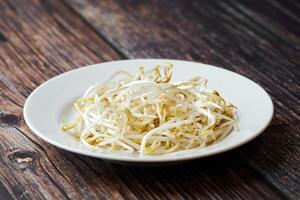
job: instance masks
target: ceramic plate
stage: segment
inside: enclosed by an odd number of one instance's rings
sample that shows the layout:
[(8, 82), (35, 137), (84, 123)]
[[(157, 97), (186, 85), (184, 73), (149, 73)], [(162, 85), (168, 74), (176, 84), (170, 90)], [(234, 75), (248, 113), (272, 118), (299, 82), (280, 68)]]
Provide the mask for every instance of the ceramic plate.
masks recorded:
[[(257, 137), (267, 126), (270, 122), (273, 115), (273, 104), (268, 94), (257, 84), (245, 77), (233, 72), (220, 68), (209, 65), (193, 62), (173, 60), (155, 59), (142, 59), (138, 60), (126, 60), (110, 62), (92, 65), (70, 71), (57, 76), (47, 81), (34, 90), (27, 99), (24, 106), (24, 117), (26, 122), (29, 127), (36, 135), (49, 143), (65, 150), (80, 154), (117, 162), (136, 164), (143, 163), (153, 163), (178, 162), (212, 155), (233, 149)], [(233, 132), (223, 140), (213, 145), (203, 148), (198, 148), (166, 155), (152, 156), (142, 156), (111, 151), (95, 150), (84, 146), (76, 139), (63, 132), (60, 127), (61, 121), (70, 121), (75, 114), (72, 105), (75, 100), (80, 97), (89, 86), (101, 82), (118, 70), (126, 70), (134, 74), (139, 66), (143, 66), (147, 69), (152, 68), (156, 65), (170, 62), (174, 65), (173, 72), (173, 80), (178, 81), (187, 79), (199, 75), (208, 79), (208, 88), (218, 90), (225, 99), (235, 105), (238, 109), (238, 122), (239, 130)]]

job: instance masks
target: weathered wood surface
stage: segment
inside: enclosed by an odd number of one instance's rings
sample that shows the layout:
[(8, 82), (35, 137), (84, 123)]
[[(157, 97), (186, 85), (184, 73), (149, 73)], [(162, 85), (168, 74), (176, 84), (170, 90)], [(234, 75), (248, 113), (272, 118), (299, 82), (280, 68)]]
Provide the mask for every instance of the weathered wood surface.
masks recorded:
[[(239, 4), (234, 2), (214, 1), (97, 1), (72, 0), (64, 2), (57, 0), (0, 0), (0, 164), (0, 199), (195, 199), (261, 199), (300, 198), (299, 180), (300, 176), (299, 99), (300, 94), (299, 73), (300, 58), (299, 53), (299, 5), (289, 0), (283, 5), (275, 1), (255, 3), (249, 0)], [(66, 152), (46, 143), (34, 135), (25, 125), (22, 116), (22, 108), (26, 98), (34, 88), (46, 80), (67, 70), (86, 65), (110, 60), (142, 57), (163, 57), (193, 60), (218, 65), (240, 73), (258, 82), (271, 94), (276, 108), (274, 119), (270, 127), (257, 139), (241, 148), (221, 155), (195, 161), (182, 165), (158, 168), (140, 168), (121, 166)]]

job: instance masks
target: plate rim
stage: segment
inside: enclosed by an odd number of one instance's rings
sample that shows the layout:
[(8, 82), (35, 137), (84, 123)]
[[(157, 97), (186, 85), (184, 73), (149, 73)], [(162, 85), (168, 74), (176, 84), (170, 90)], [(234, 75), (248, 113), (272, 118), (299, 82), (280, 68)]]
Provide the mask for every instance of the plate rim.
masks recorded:
[[(30, 94), (27, 98), (24, 104), (23, 109), (23, 116), (26, 124), (32, 132), (46, 142), (58, 148), (74, 153), (91, 157), (107, 160), (117, 161), (121, 162), (144, 163), (173, 162), (177, 162), (184, 161), (206, 157), (222, 153), (236, 148), (241, 146), (249, 142), (260, 135), (268, 126), (272, 120), (274, 113), (274, 105), (270, 96), (263, 87), (258, 84), (247, 77), (233, 71), (220, 67), (212, 65), (199, 62), (183, 60), (175, 59), (152, 59), (147, 58), (145, 59), (126, 59), (116, 60), (104, 62), (83, 66), (64, 72), (53, 77), (45, 81), (35, 88)], [(58, 78), (61, 78), (71, 72), (76, 70), (77, 71), (85, 70), (88, 66), (90, 68), (94, 68), (110, 63), (131, 62), (140, 62), (143, 61), (170, 62), (183, 62), (203, 65), (210, 68), (214, 68), (218, 70), (223, 70), (229, 72), (246, 79), (254, 84), (258, 87), (264, 92), (271, 107), (271, 112), (265, 124), (258, 130), (248, 138), (229, 146), (204, 153), (196, 154), (187, 154), (178, 156), (174, 155), (171, 158), (166, 155), (164, 157), (154, 156), (148, 156), (122, 157), (122, 155), (116, 156), (117, 155), (112, 156), (109, 154), (104, 154), (100, 152), (96, 152), (85, 150), (79, 149), (75, 149), (59, 143), (50, 139), (38, 130), (35, 127), (30, 121), (30, 118), (28, 112), (28, 105), (31, 99), (34, 98), (35, 94), (44, 87), (48, 83), (54, 81)]]

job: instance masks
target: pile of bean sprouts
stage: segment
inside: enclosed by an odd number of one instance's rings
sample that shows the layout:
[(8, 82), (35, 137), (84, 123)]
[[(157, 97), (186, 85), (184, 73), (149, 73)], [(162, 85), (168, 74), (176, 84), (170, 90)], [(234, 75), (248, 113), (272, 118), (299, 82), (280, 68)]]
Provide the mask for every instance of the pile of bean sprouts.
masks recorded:
[[(137, 74), (133, 75), (125, 71), (120, 71), (116, 73), (104, 83), (96, 84), (87, 89), (84, 95), (73, 104), (78, 114), (72, 124), (62, 124), (62, 129), (67, 132), (79, 138), (83, 144), (95, 148), (100, 148), (119, 151), (127, 151), (131, 153), (137, 152), (141, 155), (160, 155), (182, 150), (187, 150), (198, 147), (205, 147), (215, 143), (225, 138), (236, 126), (236, 109), (232, 104), (228, 103), (221, 97), (217, 91), (208, 90), (206, 87), (207, 80), (200, 77), (196, 77), (189, 80), (177, 82), (171, 82), (172, 72), (172, 64), (168, 63), (161, 66), (157, 66), (153, 69), (145, 73), (143, 67), (139, 68)], [(114, 81), (118, 77), (122, 79)]]

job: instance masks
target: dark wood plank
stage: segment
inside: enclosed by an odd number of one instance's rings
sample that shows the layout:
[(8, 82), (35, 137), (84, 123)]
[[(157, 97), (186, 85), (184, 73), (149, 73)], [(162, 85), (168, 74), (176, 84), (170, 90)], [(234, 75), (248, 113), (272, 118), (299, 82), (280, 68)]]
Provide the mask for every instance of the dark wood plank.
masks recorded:
[(7, 152), (0, 159), (3, 164), (0, 174), (6, 180), (1, 180), (15, 198), (30, 199), (95, 199), (99, 198), (112, 199), (223, 199), (242, 199), (246, 198), (259, 199), (280, 199), (277, 195), (257, 177), (256, 173), (252, 173), (245, 167), (235, 162), (230, 156), (230, 154), (211, 159), (205, 159), (182, 165), (163, 168), (141, 168), (121, 166), (107, 163), (100, 160), (75, 155), (71, 153), (61, 151), (40, 141), (35, 143), (22, 132), (16, 128), (1, 128), (1, 138), (6, 143), (0, 145), (1, 152)]
[(119, 49), (130, 58), (148, 58), (156, 57), (194, 60), (219, 66), (235, 71), (252, 79), (264, 87), (272, 97), (275, 105), (275, 113), (274, 118), (270, 126), (259, 138), (243, 147), (238, 153), (240, 158), (250, 165), (286, 196), (295, 199), (300, 199), (300, 128), (299, 124), (300, 116), (300, 72), (299, 67), (300, 63), (299, 10), (299, 3), (292, 1), (223, 1), (132, 1), (65, 0), (75, 10), (115, 47)]
[(20, 0), (13, 1), (0, 1), (0, 30), (2, 39), (0, 43), (0, 106), (0, 153), (0, 198), (29, 199), (159, 199), (196, 199), (220, 199), (229, 198), (243, 199), (248, 197), (258, 199), (279, 199), (280, 196), (264, 183), (263, 179), (242, 163), (237, 163), (231, 153), (211, 159), (198, 161), (187, 165), (155, 169), (126, 167), (107, 163), (97, 159), (88, 158), (63, 151), (48, 144), (38, 138), (26, 127), (22, 118), (22, 106), (29, 93), (42, 82), (57, 74), (80, 66), (103, 61), (122, 58), (110, 47), (88, 26), (71, 10), (58, 1)]
[[(83, 23), (78, 17), (74, 17), (63, 5), (51, 5), (47, 2), (23, 1), (2, 1), (0, 8), (1, 19), (0, 22), (0, 29), (1, 35), (6, 38), (6, 42), (1, 43), (0, 53), (1, 71), (0, 75), (1, 79), (1, 98), (1, 103), (2, 109), (12, 114), (18, 113), (22, 114), (22, 107), (24, 100), (35, 87), (46, 80), (62, 72), (72, 69), (76, 66), (81, 66), (107, 60), (118, 59), (118, 55), (105, 44), (102, 39)], [(2, 122), (5, 116), (1, 113)]]

